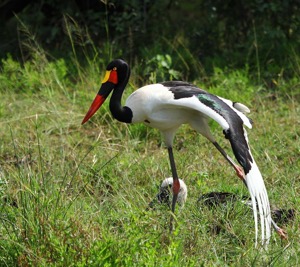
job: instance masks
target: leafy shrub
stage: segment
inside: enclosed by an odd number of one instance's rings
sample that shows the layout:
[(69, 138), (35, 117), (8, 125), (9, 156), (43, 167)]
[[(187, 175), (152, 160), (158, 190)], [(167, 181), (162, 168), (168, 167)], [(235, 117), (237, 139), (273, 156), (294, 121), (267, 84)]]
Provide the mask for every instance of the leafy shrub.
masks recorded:
[(7, 59), (2, 59), (2, 68), (0, 74), (0, 91), (6, 91), (13, 87), (15, 92), (20, 92), (33, 93), (37, 92), (41, 90), (52, 90), (56, 88), (60, 88), (61, 90), (62, 84), (66, 80), (67, 72), (67, 67), (64, 59), (60, 59), (53, 62), (50, 62), (45, 58), (41, 55), (37, 55), (35, 58), (30, 61), (25, 62), (23, 66), (17, 61), (13, 60), (11, 56), (8, 56)]

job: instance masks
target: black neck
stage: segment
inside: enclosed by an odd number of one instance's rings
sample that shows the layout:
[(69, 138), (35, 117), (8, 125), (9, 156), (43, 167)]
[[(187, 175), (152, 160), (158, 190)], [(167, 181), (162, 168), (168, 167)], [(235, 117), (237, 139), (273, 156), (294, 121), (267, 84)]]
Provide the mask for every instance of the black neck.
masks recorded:
[(133, 116), (132, 112), (130, 108), (126, 106), (123, 107), (121, 103), (121, 99), (125, 88), (128, 82), (130, 74), (130, 70), (128, 68), (127, 72), (123, 78), (123, 82), (121, 82), (117, 85), (116, 86), (111, 97), (110, 102), (110, 110), (114, 118), (121, 122), (130, 123), (132, 122), (132, 118)]

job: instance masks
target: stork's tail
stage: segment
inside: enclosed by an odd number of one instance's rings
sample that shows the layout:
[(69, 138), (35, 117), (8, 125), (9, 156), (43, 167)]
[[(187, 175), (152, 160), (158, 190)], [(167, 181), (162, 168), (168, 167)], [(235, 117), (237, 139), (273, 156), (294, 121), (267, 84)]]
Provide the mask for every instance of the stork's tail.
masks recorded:
[(255, 246), (257, 246), (258, 234), (258, 214), (259, 212), (260, 221), (261, 237), (261, 241), (262, 245), (267, 246), (269, 242), (271, 234), (271, 214), (269, 201), (265, 185), (261, 174), (254, 160), (252, 164), (251, 162), (251, 167), (250, 171), (246, 174), (246, 178), (245, 178), (248, 189), (251, 196), (255, 225)]

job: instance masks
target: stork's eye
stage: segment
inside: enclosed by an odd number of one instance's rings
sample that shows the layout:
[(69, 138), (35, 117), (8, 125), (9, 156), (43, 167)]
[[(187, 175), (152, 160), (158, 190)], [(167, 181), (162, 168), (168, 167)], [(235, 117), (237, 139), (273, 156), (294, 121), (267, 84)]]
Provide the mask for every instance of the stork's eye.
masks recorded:
[(117, 67), (113, 67), (113, 70), (116, 71), (117, 69)]

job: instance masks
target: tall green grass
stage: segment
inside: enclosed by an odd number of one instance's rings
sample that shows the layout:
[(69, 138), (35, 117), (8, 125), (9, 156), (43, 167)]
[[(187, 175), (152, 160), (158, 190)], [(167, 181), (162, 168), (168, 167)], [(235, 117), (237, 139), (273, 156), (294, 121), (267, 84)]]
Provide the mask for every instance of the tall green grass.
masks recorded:
[[(199, 194), (214, 191), (227, 191), (242, 195), (248, 193), (228, 165), (207, 141), (184, 125), (178, 132), (175, 142), (175, 156), (180, 177), (186, 181), (189, 189), (188, 201), (184, 208), (176, 210), (176, 230), (170, 234), (168, 228), (170, 212), (168, 207), (162, 206), (147, 211), (148, 204), (156, 194), (161, 180), (171, 174), (168, 161), (168, 157), (158, 131), (142, 125), (125, 125), (117, 122), (110, 116), (107, 102), (88, 124), (81, 126), (81, 121), (99, 87), (106, 63), (101, 56), (103, 52), (93, 46), (95, 57), (88, 57), (82, 66), (75, 54), (76, 47), (72, 32), (67, 30), (73, 49), (70, 61), (49, 58), (41, 49), (33, 50), (31, 59), (22, 65), (8, 57), (2, 61), (1, 78), (0, 127), (1, 131), (0, 156), (0, 266), (295, 266), (299, 265), (299, 224), (298, 211), (300, 135), (299, 129), (299, 94), (289, 92), (265, 92), (263, 83), (258, 85), (250, 81), (247, 70), (216, 70), (214, 75), (204, 84), (202, 80), (195, 82), (203, 88), (248, 105), (252, 111), (251, 117), (254, 121), (254, 129), (249, 132), (250, 143), (265, 180), (271, 202), (283, 208), (292, 208), (296, 210), (296, 220), (284, 226), (289, 236), (289, 241), (281, 241), (274, 232), (268, 250), (254, 248), (254, 225), (251, 211), (238, 204), (233, 204), (224, 209), (210, 210), (197, 204)], [(135, 89), (142, 79), (134, 74), (140, 72), (133, 67), (133, 75), (124, 97)], [(220, 143), (230, 152), (230, 146), (224, 139), (220, 128), (214, 124), (213, 131)], [(296, 74), (293, 81), (280, 81), (297, 87), (300, 82)]]

